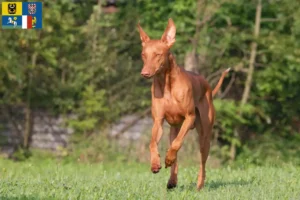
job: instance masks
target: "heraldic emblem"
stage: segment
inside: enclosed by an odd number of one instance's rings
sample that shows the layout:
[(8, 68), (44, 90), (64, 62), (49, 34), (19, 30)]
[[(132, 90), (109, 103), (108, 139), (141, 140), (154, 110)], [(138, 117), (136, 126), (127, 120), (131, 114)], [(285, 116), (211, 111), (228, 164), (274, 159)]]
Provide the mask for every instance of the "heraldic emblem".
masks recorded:
[(8, 3), (8, 13), (11, 14), (15, 14), (16, 12), (16, 3)]
[(34, 3), (28, 3), (28, 13), (31, 14), (35, 14), (36, 12), (36, 4)]

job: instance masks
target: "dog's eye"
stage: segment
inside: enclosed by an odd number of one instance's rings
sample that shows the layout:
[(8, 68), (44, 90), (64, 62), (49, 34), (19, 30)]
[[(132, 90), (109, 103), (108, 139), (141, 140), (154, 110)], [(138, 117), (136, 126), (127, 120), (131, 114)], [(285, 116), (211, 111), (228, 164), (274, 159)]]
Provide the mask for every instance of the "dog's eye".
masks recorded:
[(154, 54), (157, 56), (161, 56), (163, 54), (158, 53)]

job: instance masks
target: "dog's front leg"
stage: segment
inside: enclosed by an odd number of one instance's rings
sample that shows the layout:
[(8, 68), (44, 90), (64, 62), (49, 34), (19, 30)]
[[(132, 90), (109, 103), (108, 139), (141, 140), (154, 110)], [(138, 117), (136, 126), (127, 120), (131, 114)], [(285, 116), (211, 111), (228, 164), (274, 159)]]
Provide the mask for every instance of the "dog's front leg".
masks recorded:
[(161, 138), (163, 131), (162, 127), (163, 119), (154, 119), (154, 124), (152, 130), (152, 136), (151, 141), (149, 146), (151, 155), (151, 171), (154, 173), (158, 173), (161, 168), (160, 160), (160, 156), (158, 150), (158, 144)]
[(183, 141), (184, 137), (195, 122), (195, 113), (188, 115), (185, 119), (177, 136), (172, 143), (167, 153), (165, 160), (165, 166), (166, 168), (172, 166), (172, 164), (176, 161), (177, 157), (177, 153), (180, 148), (181, 148)]

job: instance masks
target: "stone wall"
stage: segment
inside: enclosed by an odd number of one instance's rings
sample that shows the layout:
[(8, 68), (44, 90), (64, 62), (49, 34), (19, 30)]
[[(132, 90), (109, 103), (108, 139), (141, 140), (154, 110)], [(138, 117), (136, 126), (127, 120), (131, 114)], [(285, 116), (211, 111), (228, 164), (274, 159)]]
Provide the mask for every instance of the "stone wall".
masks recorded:
[(135, 121), (135, 120), (137, 116), (135, 115), (128, 115), (121, 117), (118, 121), (110, 126), (109, 134), (113, 136), (120, 134), (120, 137), (126, 139), (132, 140), (136, 140), (140, 138), (141, 134), (147, 132), (151, 131), (152, 127), (152, 121), (151, 117), (145, 117), (137, 121), (134, 125), (127, 129), (124, 133), (120, 133), (120, 131), (133, 121)]
[(73, 132), (72, 128), (65, 127), (64, 122), (63, 116), (59, 116), (55, 117), (42, 112), (39, 112), (34, 114), (32, 130), (32, 134), (30, 146), (34, 148), (49, 149), (53, 150), (58, 149), (56, 148), (60, 146), (62, 147), (66, 147), (68, 142), (69, 137)]
[[(73, 132), (72, 128), (65, 127), (64, 123), (64, 119), (62, 116), (58, 116), (50, 115), (49, 113), (40, 111), (32, 112), (32, 128), (30, 144), (32, 148), (55, 150), (59, 147), (64, 147), (67, 145), (69, 137)], [(2, 114), (0, 117), (0, 143), (2, 150), (10, 152), (12, 148), (14, 148), (23, 142), (24, 128), (24, 112), (23, 108), (18, 110), (14, 110), (10, 115), (3, 116)]]
[[(148, 116), (142, 118), (137, 121), (135, 120), (140, 116), (134, 115), (127, 115), (122, 117), (121, 118), (121, 119), (109, 127), (109, 134), (113, 136), (115, 136), (119, 134), (119, 137), (122, 142), (121, 143), (122, 145), (126, 145), (129, 141), (134, 140), (139, 140), (145, 134), (150, 141), (152, 129), (153, 124), (152, 117)], [(121, 134), (120, 131), (124, 128), (133, 121), (137, 122)], [(163, 124), (163, 130), (167, 132), (170, 126), (166, 123)]]
[[(32, 113), (33, 117), (32, 124), (32, 133), (30, 143), (30, 147), (35, 148), (42, 149), (55, 150), (59, 147), (66, 147), (69, 139), (73, 132), (72, 128), (65, 127), (64, 123), (65, 119), (61, 116), (53, 116), (46, 112), (36, 111)], [(153, 123), (151, 117), (149, 116), (144, 117), (136, 121), (138, 115), (127, 115), (120, 118), (120, 120), (108, 127), (108, 133), (113, 137), (119, 134), (119, 138), (122, 144), (122, 145), (126, 145), (129, 141), (136, 140), (140, 139), (143, 134), (150, 138)], [(10, 154), (18, 144), (22, 144), (23, 140), (24, 128), (24, 110), (20, 109), (12, 113), (9, 119), (4, 117), (0, 114), (0, 146), (2, 150)], [(121, 130), (133, 121), (137, 122), (131, 126), (124, 133), (120, 133)], [(164, 123), (164, 129), (168, 127), (167, 123)], [(72, 118), (75, 117), (71, 115), (67, 118)]]

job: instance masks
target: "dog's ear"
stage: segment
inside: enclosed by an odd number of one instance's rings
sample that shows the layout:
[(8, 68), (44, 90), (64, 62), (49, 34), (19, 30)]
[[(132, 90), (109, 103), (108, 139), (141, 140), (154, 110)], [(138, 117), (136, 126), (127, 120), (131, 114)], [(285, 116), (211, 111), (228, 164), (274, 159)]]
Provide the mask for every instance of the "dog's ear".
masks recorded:
[(162, 41), (168, 45), (168, 47), (171, 47), (175, 42), (176, 31), (176, 27), (172, 19), (170, 18), (169, 18), (167, 27), (161, 38), (161, 42)]
[(140, 38), (142, 42), (142, 46), (144, 46), (146, 42), (148, 42), (150, 39), (148, 35), (146, 33), (142, 28), (138, 22), (137, 28), (138, 27), (140, 35)]

